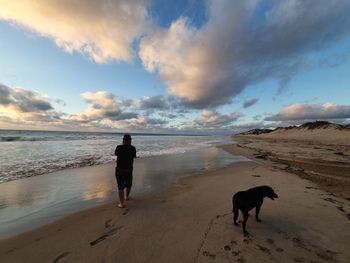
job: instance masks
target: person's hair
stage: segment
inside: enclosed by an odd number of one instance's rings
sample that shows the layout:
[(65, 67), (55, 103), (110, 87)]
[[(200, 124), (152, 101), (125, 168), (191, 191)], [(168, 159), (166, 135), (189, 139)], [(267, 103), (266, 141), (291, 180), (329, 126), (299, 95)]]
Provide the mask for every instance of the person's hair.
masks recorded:
[(124, 134), (123, 139), (123, 140), (127, 141), (131, 141), (131, 137), (130, 134)]

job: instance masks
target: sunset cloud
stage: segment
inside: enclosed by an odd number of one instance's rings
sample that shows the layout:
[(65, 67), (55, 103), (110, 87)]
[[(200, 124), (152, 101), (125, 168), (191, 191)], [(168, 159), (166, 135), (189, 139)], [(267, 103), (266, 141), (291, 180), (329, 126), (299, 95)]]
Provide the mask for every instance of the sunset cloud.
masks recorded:
[[(327, 49), (350, 35), (350, 2), (346, 0), (320, 1), (316, 4), (311, 0), (272, 1), (268, 6), (263, 0), (240, 1), (236, 0), (206, 0), (207, 15), (200, 25), (195, 24), (190, 17), (180, 16), (171, 21), (169, 26), (159, 25), (156, 17), (152, 17), (151, 0), (99, 0), (36, 0), (16, 1), (0, 0), (0, 19), (52, 40), (61, 48), (68, 52), (78, 52), (87, 56), (97, 63), (107, 63), (117, 61), (131, 62), (138, 54), (146, 71), (157, 74), (160, 80), (166, 84), (170, 95), (179, 98), (185, 107), (193, 109), (215, 109), (220, 106), (231, 103), (233, 98), (237, 96), (247, 87), (268, 79), (278, 80), (283, 89), (295, 74), (306, 67), (317, 63), (310, 63), (311, 57), (316, 53)], [(156, 95), (152, 101), (145, 99), (141, 101), (143, 109), (166, 106), (164, 101), (156, 101)], [(255, 103), (252, 98), (249, 106), (249, 101), (242, 107), (247, 108)], [(349, 55), (341, 53), (336, 56), (343, 58)], [(322, 58), (328, 60), (332, 58)]]
[(322, 104), (293, 104), (286, 107), (281, 110), (278, 114), (265, 118), (266, 121), (277, 121), (298, 120), (331, 119), (343, 119), (350, 118), (350, 105), (337, 105), (329, 102)]
[(0, 106), (7, 109), (17, 113), (22, 113), (43, 112), (48, 111), (53, 109), (53, 107), (45, 96), (36, 92), (28, 90), (18, 87), (11, 88), (4, 85), (0, 83)]
[(200, 117), (195, 121), (199, 126), (208, 127), (224, 127), (230, 125), (234, 122), (238, 120), (242, 115), (241, 113), (235, 112), (225, 115), (226, 114), (221, 114), (215, 111), (211, 111), (205, 110), (202, 113), (201, 117)]
[(77, 114), (71, 115), (70, 119), (80, 122), (88, 122), (106, 119), (117, 121), (120, 120), (137, 118), (138, 114), (130, 112), (123, 112), (120, 106), (120, 102), (118, 102), (114, 94), (108, 92), (102, 91), (94, 93), (90, 92), (86, 92), (81, 94), (82, 97), (86, 102), (89, 106), (84, 113)]
[(98, 63), (105, 63), (116, 60), (121, 60), (129, 62), (134, 58), (135, 53), (132, 47), (133, 41), (137, 38), (144, 32), (147, 18), (147, 0), (120, 0), (116, 1), (110, 0), (86, 0), (82, 1), (76, 0), (34, 0), (16, 1), (0, 0), (0, 19), (5, 20), (37, 33), (42, 36), (52, 39), (58, 46), (70, 53), (74, 51), (87, 55)]
[(19, 127), (26, 127), (30, 129), (36, 129), (40, 127), (44, 129), (50, 126), (61, 124), (64, 114), (54, 109), (48, 97), (45, 95), (38, 92), (18, 87), (9, 87), (0, 83), (0, 127), (10, 128), (15, 129)]
[(294, 76), (298, 70), (303, 68), (309, 56), (332, 45), (350, 34), (350, 2), (345, 0), (331, 1), (321, 1), (316, 4), (312, 1), (274, 1), (268, 9), (263, 1), (244, 1), (223, 0), (219, 1), (208, 1), (208, 22), (200, 28), (195, 27), (186, 17), (182, 17), (172, 22), (169, 28), (158, 27), (141, 39), (139, 54), (144, 66), (148, 71), (157, 73), (162, 81), (166, 83), (171, 94), (180, 98), (189, 106), (193, 108), (202, 108), (215, 107), (229, 103), (236, 96), (249, 85), (255, 84), (269, 78), (279, 79), (284, 84)]

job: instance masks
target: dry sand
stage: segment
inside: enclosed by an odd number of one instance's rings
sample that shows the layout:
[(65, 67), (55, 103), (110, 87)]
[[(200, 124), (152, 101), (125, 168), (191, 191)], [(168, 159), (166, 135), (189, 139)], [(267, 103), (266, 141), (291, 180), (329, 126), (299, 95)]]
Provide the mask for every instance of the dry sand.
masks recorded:
[[(267, 158), (261, 159), (255, 150), (242, 146), (231, 145), (223, 147), (228, 151), (252, 157), (254, 162), (241, 162), (216, 171), (181, 179), (178, 184), (160, 194), (131, 200), (127, 204), (127, 209), (118, 209), (112, 204), (83, 211), (41, 228), (4, 241), (0, 241), (0, 262), (350, 262), (349, 240), (350, 241), (349, 221), (350, 205), (348, 200), (322, 190), (315, 184), (299, 177), (285, 168), (286, 165), (273, 162)], [(262, 223), (257, 223), (252, 215), (248, 220), (247, 229), (251, 233), (248, 238), (243, 235), (241, 227), (235, 227), (232, 222), (232, 208), (231, 199), (233, 193), (260, 185), (271, 185), (280, 197), (274, 201), (265, 199), (261, 212)]]
[(272, 161), (276, 164), (280, 164), (282, 169), (296, 174), (303, 178), (313, 181), (324, 190), (334, 194), (345, 199), (350, 200), (350, 131), (340, 131), (332, 129), (319, 129), (321, 130), (303, 131), (298, 131), (294, 130), (285, 132), (275, 132), (261, 135), (235, 136), (233, 140), (237, 140), (242, 149), (248, 149), (253, 150), (249, 156)]

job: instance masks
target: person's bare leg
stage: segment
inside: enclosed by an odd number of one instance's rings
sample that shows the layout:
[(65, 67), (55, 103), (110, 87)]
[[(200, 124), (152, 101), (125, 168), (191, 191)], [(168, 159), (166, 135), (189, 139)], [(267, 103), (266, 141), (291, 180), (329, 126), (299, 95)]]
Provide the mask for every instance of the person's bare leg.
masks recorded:
[(129, 200), (130, 190), (131, 192), (131, 187), (127, 187), (126, 190), (126, 195), (125, 200)]
[(125, 202), (124, 197), (124, 190), (120, 190), (118, 191), (119, 197), (120, 202), (116, 205), (120, 208), (124, 208), (124, 200)]

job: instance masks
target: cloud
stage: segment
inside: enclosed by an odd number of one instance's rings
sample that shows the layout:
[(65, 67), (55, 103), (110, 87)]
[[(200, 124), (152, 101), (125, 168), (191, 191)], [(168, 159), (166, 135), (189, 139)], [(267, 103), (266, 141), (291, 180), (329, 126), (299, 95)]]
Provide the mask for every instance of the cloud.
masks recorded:
[(53, 109), (49, 101), (43, 95), (36, 92), (17, 87), (11, 88), (4, 85), (0, 83), (0, 106), (9, 110), (15, 113), (45, 112)]
[(253, 115), (253, 120), (256, 121), (260, 121), (262, 119), (262, 115), (258, 114), (254, 116)]
[(184, 115), (180, 113), (176, 114), (169, 112), (171, 113), (165, 112), (159, 112), (159, 114), (158, 112), (159, 116), (169, 119), (174, 119), (178, 117), (183, 117)]
[(136, 121), (137, 124), (144, 127), (144, 126), (155, 125), (162, 125), (167, 123), (167, 121), (163, 119), (159, 119), (146, 117), (142, 116), (143, 117), (138, 118)]
[(161, 118), (156, 117), (151, 113), (144, 109), (159, 107), (159, 101), (165, 103), (162, 107), (169, 104), (165, 97), (147, 97), (138, 102), (138, 107), (135, 107), (135, 100), (126, 99), (122, 100), (118, 99), (114, 94), (105, 91), (91, 92), (85, 92), (81, 94), (82, 99), (87, 103), (87, 107), (85, 111), (77, 114), (71, 114), (58, 111), (51, 106), (49, 98), (37, 92), (17, 87), (10, 88), (0, 83), (0, 127), (8, 129), (36, 129), (59, 130), (109, 130), (113, 129), (135, 131), (150, 131), (157, 132), (168, 131), (167, 125), (170, 118), (174, 117), (170, 113), (165, 115)]
[(139, 102), (139, 108), (142, 110), (151, 110), (155, 109), (162, 110), (169, 108), (169, 105), (165, 97), (160, 95), (159, 96), (147, 97), (142, 98)]
[(327, 119), (343, 119), (350, 118), (350, 105), (337, 105), (329, 102), (324, 104), (293, 104), (286, 107), (281, 110), (278, 114), (265, 118), (266, 121), (282, 121), (304, 120)]
[(148, 71), (157, 73), (162, 81), (168, 85), (170, 94), (179, 97), (189, 106), (195, 108), (202, 108), (215, 107), (229, 103), (233, 97), (237, 95), (249, 85), (255, 84), (268, 78), (278, 78), (282, 84), (286, 84), (295, 73), (307, 63), (307, 58), (316, 52), (323, 50), (340, 41), (344, 37), (349, 35), (350, 29), (350, 2), (345, 0), (315, 2), (311, 0), (272, 1), (270, 5), (264, 5), (265, 1), (239, 1), (227, 0), (215, 1), (208, 1), (208, 22), (199, 28), (194, 27), (187, 18), (182, 17), (172, 23), (169, 28), (159, 27), (141, 39), (139, 54), (144, 66)]
[(52, 110), (53, 108), (49, 102), (43, 97), (38, 93), (27, 90), (20, 88), (14, 88), (12, 94), (13, 99), (14, 97), (14, 103), (17, 108), (22, 112), (26, 112), (45, 111)]
[(36, 0), (16, 1), (0, 0), (0, 19), (5, 20), (33, 31), (44, 37), (52, 38), (58, 46), (70, 53), (74, 51), (81, 53), (86, 54), (98, 63), (104, 63), (116, 60), (121, 60), (130, 62), (134, 57), (135, 53), (132, 47), (133, 42), (143, 33), (147, 24), (147, 0), (135, 0), (131, 1), (125, 0), (101, 0), (97, 1), (93, 0)]
[(73, 115), (69, 118), (76, 121), (85, 123), (95, 121), (106, 119), (117, 121), (127, 119), (137, 118), (138, 114), (130, 112), (123, 112), (120, 106), (122, 103), (118, 102), (114, 94), (104, 91), (99, 91), (95, 93), (90, 92), (86, 92), (81, 94), (82, 98), (87, 102), (89, 106), (85, 112), (83, 113)]
[[(181, 99), (183, 106), (199, 109), (211, 109), (229, 103), (249, 85), (253, 85), (270, 78), (277, 78), (281, 85), (280, 94), (286, 87), (291, 78), (301, 70), (316, 64), (310, 62), (313, 55), (340, 43), (350, 32), (350, 2), (346, 0), (327, 1), (299, 0), (272, 1), (252, 0), (243, 1), (237, 0), (207, 0), (207, 21), (202, 21), (198, 27), (186, 17), (181, 17), (171, 23), (169, 28), (156, 25), (156, 17), (152, 20), (150, 8), (150, 0), (99, 0), (36, 0), (16, 1), (0, 0), (0, 20), (4, 20), (35, 32), (40, 35), (51, 39), (67, 52), (78, 52), (86, 55), (98, 63), (106, 63), (114, 61), (124, 61), (131, 62), (136, 55), (136, 49), (146, 70), (158, 74), (160, 79), (167, 85), (170, 95)], [(144, 109), (164, 106), (154, 96), (154, 101), (142, 101)], [(349, 49), (336, 55), (340, 58), (349, 57)]]
[(56, 111), (52, 106), (48, 97), (35, 91), (28, 90), (23, 88), (15, 87), (9, 87), (0, 83), (0, 127), (7, 129), (51, 129), (61, 124), (66, 114)]
[(258, 102), (259, 99), (257, 98), (252, 98), (254, 99), (249, 99), (245, 101), (244, 100), (243, 107), (243, 108), (247, 108), (252, 106), (253, 105)]
[(225, 115), (226, 114), (221, 114), (215, 111), (211, 111), (205, 110), (202, 113), (201, 117), (196, 120), (195, 123), (200, 126), (205, 127), (223, 127), (227, 126), (231, 124), (235, 121), (239, 119), (238, 118), (242, 116), (242, 114), (237, 112), (233, 112), (229, 114)]
[(186, 108), (184, 104), (176, 97), (170, 96), (156, 95), (158, 96), (146, 96), (140, 99), (124, 99), (120, 102), (123, 107), (132, 109), (135, 111), (140, 111), (144, 114), (149, 115), (156, 114), (162, 117), (171, 118), (182, 116), (187, 113), (191, 112), (191, 110)]
[(6, 86), (2, 84), (0, 84), (0, 105), (7, 105), (11, 103), (12, 102), (13, 102), (11, 98), (10, 99), (11, 94), (10, 89)]

